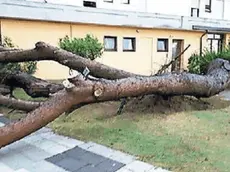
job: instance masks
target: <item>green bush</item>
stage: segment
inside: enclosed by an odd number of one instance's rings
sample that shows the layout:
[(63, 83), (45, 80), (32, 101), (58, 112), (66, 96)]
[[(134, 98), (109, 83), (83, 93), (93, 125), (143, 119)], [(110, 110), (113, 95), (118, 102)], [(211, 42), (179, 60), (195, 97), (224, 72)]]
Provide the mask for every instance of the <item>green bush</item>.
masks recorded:
[(196, 53), (192, 54), (188, 61), (188, 68), (190, 73), (201, 74), (203, 75), (204, 74), (207, 72), (207, 68), (210, 62), (215, 59), (217, 58), (221, 58), (226, 60), (230, 60), (230, 48), (228, 47), (227, 47), (222, 50), (223, 51), (217, 52), (212, 52), (205, 49), (202, 55), (203, 56), (201, 56)]
[[(24, 72), (25, 72), (29, 74), (34, 74), (36, 72), (37, 66), (37, 62), (35, 62), (29, 61), (29, 62), (13, 63), (0, 63), (0, 67), (1, 71), (9, 71), (13, 73), (14, 72), (19, 72), (17, 71)], [(19, 48), (13, 44), (12, 40), (8, 37), (4, 37), (3, 42), (3, 46), (6, 47), (11, 48)]]
[(103, 46), (98, 40), (98, 39), (88, 34), (87, 34), (85, 38), (72, 38), (72, 39), (67, 36), (59, 40), (59, 44), (60, 48), (78, 55), (88, 59), (93, 60), (102, 56), (103, 52)]

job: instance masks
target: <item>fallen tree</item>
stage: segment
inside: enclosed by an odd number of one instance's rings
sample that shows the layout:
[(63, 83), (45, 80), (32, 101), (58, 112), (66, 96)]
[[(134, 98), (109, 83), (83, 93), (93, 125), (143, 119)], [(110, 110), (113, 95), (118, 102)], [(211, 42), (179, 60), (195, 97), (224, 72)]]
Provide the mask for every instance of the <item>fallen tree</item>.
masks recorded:
[[(2, 51), (0, 54), (0, 63), (12, 62), (14, 63), (19, 62), (43, 60), (53, 60), (58, 62), (82, 73), (86, 67), (90, 70), (90, 74), (92, 77), (85, 78), (85, 76), (80, 74), (69, 79), (64, 82), (64, 87), (59, 85), (53, 85), (56, 94), (50, 97), (47, 101), (41, 102), (30, 102), (22, 101), (2, 95), (0, 99), (1, 104), (6, 105), (6, 102), (11, 102), (11, 107), (23, 110), (22, 106), (25, 106), (24, 110), (30, 111), (25, 118), (0, 128), (0, 147), (7, 145), (28, 135), (48, 124), (62, 114), (73, 108), (76, 109), (87, 104), (113, 100), (118, 100), (122, 98), (140, 96), (152, 94), (163, 96), (170, 96), (187, 95), (194, 96), (198, 98), (203, 97), (210, 97), (217, 94), (225, 89), (229, 85), (230, 67), (230, 62), (222, 59), (216, 59), (210, 63), (208, 71), (205, 75), (198, 75), (184, 72), (182, 73), (171, 73), (154, 76), (140, 76), (121, 70), (115, 69), (97, 62), (88, 60), (76, 55), (41, 42), (36, 44), (35, 49), (27, 50), (16, 50)], [(1, 83), (13, 87), (21, 87), (29, 94), (33, 95), (29, 90), (28, 84), (32, 83), (42, 83), (42, 88), (48, 87), (47, 82), (31, 77), (25, 77), (29, 82), (18, 82), (19, 76), (24, 76), (24, 74), (15, 75), (10, 77), (15, 82), (5, 82)]]

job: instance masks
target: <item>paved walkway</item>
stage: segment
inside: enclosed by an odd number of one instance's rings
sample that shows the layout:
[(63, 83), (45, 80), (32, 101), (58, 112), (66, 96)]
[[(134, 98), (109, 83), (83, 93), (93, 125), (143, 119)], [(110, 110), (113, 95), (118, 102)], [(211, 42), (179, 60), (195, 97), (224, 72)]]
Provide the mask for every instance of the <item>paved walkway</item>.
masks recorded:
[[(49, 128), (43, 128), (38, 131), (12, 144), (0, 149), (0, 172), (169, 172), (146, 163), (139, 161), (134, 157), (98, 144), (91, 142), (86, 143), (81, 141), (69, 138), (55, 134)], [(4, 125), (10, 121), (2, 116), (0, 116), (0, 127)]]

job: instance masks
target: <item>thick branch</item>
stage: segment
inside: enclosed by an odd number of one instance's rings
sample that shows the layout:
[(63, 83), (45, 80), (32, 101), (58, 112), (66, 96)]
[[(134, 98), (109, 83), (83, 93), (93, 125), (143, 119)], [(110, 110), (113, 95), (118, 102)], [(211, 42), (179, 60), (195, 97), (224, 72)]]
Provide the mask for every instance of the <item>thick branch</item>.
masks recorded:
[(46, 60), (53, 60), (58, 62), (63, 65), (67, 66), (72, 69), (82, 72), (86, 68), (84, 67), (88, 67), (91, 73), (89, 74), (91, 75), (98, 78), (115, 79), (119, 79), (123, 78), (136, 76), (135, 74), (107, 66), (102, 64), (95, 61), (92, 61), (74, 54), (50, 45), (46, 44), (42, 42), (38, 42), (35, 46), (37, 46), (33, 49), (29, 50), (18, 50), (7, 52), (8, 51), (2, 52), (0, 52), (0, 63), (13, 62), (37, 61)]
[(11, 87), (19, 87), (24, 89), (27, 94), (34, 98), (39, 97), (49, 97), (51, 93), (52, 94), (56, 93), (58, 91), (63, 89), (64, 88), (62, 84), (57, 84), (51, 83), (47, 81), (34, 77), (26, 73), (16, 72), (18, 73), (13, 73), (7, 72), (9, 73), (0, 73), (0, 80), (1, 84), (3, 84), (7, 85)]
[(12, 98), (10, 98), (0, 95), (0, 104), (9, 108), (12, 108), (25, 111), (28, 112), (33, 110), (39, 107), (42, 103), (43, 102), (35, 102), (29, 101), (19, 100)]

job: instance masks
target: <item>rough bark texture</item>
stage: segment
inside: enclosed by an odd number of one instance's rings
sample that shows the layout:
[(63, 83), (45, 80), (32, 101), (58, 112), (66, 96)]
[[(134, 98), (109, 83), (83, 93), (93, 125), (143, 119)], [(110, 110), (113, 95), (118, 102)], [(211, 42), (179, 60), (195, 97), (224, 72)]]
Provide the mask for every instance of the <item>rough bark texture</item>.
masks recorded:
[(0, 52), (0, 63), (9, 62), (19, 62), (43, 60), (52, 60), (58, 62), (63, 65), (67, 66), (72, 69), (82, 72), (86, 68), (84, 67), (88, 67), (90, 71), (90, 75), (91, 75), (98, 78), (115, 79), (119, 79), (123, 78), (136, 76), (136, 74), (135, 74), (107, 66), (102, 64), (95, 61), (92, 61), (74, 54), (50, 45), (46, 44), (43, 42), (40, 42), (36, 43), (35, 48), (30, 50), (20, 50)]
[(43, 102), (34, 102), (30, 101), (18, 100), (13, 98), (9, 98), (2, 95), (0, 95), (0, 104), (9, 108), (12, 108), (25, 111), (28, 112), (33, 110), (39, 107), (42, 103)]
[(186, 73), (177, 73), (151, 77), (132, 77), (113, 81), (102, 79), (98, 81), (84, 80), (80, 77), (76, 77), (68, 80), (71, 82), (66, 89), (61, 91), (48, 101), (43, 103), (40, 107), (27, 115), (27, 117), (18, 122), (10, 124), (0, 129), (0, 148), (26, 136), (44, 126), (75, 105), (87, 104), (92, 103), (119, 99), (123, 97), (130, 97), (150, 94), (165, 95), (194, 95), (198, 97), (210, 97), (224, 90), (228, 84), (229, 80), (229, 62), (224, 60), (218, 59), (211, 64), (207, 75), (203, 76)]
[(26, 73), (22, 73), (20, 72), (16, 73), (12, 73), (8, 72), (8, 73), (3, 72), (5, 73), (0, 73), (0, 78), (1, 84), (4, 84), (10, 87), (16, 87), (23, 88), (25, 92), (29, 95), (34, 98), (39, 97), (49, 97), (51, 93), (52, 94), (56, 93), (56, 92), (61, 90), (65, 88), (64, 87), (62, 84), (55, 84), (32, 76)]

